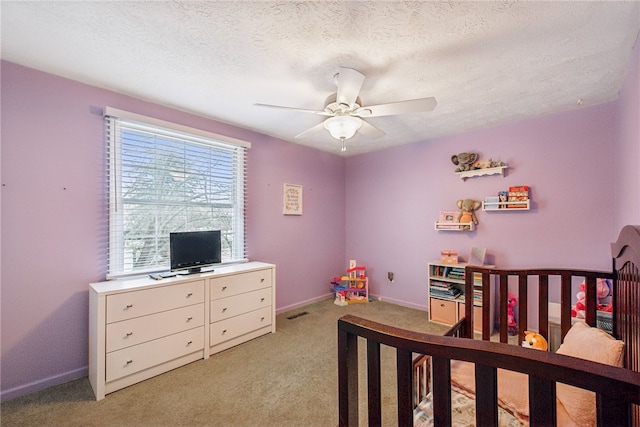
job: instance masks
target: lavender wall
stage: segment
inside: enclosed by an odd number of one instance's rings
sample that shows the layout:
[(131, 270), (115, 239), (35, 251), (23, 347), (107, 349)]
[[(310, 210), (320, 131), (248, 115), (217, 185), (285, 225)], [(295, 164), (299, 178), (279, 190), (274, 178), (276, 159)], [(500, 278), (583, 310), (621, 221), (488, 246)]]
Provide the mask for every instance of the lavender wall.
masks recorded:
[[(8, 63), (2, 61), (2, 112), (1, 297), (1, 387), (3, 400), (85, 375), (87, 370), (88, 283), (104, 279), (107, 236), (105, 147), (101, 111), (104, 106), (110, 106), (215, 132), (252, 142), (248, 163), (247, 241), (249, 258), (275, 263), (277, 267), (277, 306), (280, 311), (328, 295), (327, 278), (344, 268), (344, 159), (227, 125), (173, 110)], [(304, 185), (304, 213), (300, 218), (282, 216), (282, 187), (285, 182)]]
[[(328, 296), (327, 279), (341, 272), (350, 258), (367, 265), (374, 294), (410, 306), (426, 308), (426, 264), (444, 249), (453, 249), (466, 256), (471, 246), (488, 247), (491, 261), (503, 267), (562, 266), (609, 269), (608, 245), (623, 223), (640, 223), (640, 156), (638, 50), (636, 46), (619, 101), (612, 103), (466, 133), (345, 159), (259, 134), (4, 62), (1, 66), (2, 155), (1, 242), (1, 396), (3, 400), (86, 375), (87, 349), (88, 283), (104, 279), (107, 229), (105, 162), (101, 108), (111, 106), (250, 141), (248, 176), (247, 237), (249, 258), (277, 264), (277, 307), (280, 312)], [(479, 229), (470, 233), (438, 232), (432, 229), (439, 211), (453, 209), (458, 198), (483, 198), (511, 185), (530, 184), (533, 207), (530, 212), (478, 213)], [(463, 183), (453, 172), (450, 155), (462, 151), (477, 151), (483, 155), (509, 163), (506, 176), (474, 177)], [(282, 187), (285, 182), (304, 186), (304, 216), (282, 216)], [(395, 283), (386, 282), (387, 271), (395, 272)]]
[[(279, 312), (327, 297), (329, 293), (329, 279), (345, 269), (344, 260), (345, 207), (344, 194), (344, 159), (340, 157), (279, 140), (264, 138), (251, 146), (249, 162), (249, 190), (247, 196), (250, 206), (247, 217), (248, 246), (250, 258), (277, 264), (277, 306)], [(303, 185), (303, 216), (283, 216), (282, 195), (284, 183)]]
[(617, 144), (616, 157), (616, 218), (617, 229), (626, 224), (640, 224), (640, 166), (640, 119), (640, 34), (631, 55), (624, 84), (621, 89), (618, 104)]
[[(452, 249), (466, 259), (471, 247), (486, 247), (491, 261), (501, 267), (544, 267), (610, 268), (609, 244), (617, 235), (614, 204), (615, 162), (615, 103), (609, 103), (564, 113), (502, 125), (358, 156), (347, 160), (347, 257), (354, 257), (368, 265), (373, 293), (393, 302), (424, 309), (427, 305), (426, 290), (427, 262), (439, 259), (440, 250)], [(457, 199), (470, 198), (481, 200), (511, 185), (529, 185), (532, 204), (531, 211), (477, 212), (479, 224), (473, 232), (435, 231), (434, 226), (440, 210), (455, 210)], [(484, 159), (492, 158), (504, 161), (509, 165), (505, 175), (475, 177), (462, 181), (454, 172), (455, 167), (450, 160), (451, 155), (463, 151), (479, 152)], [(395, 282), (389, 283), (386, 276), (389, 271), (395, 272)]]

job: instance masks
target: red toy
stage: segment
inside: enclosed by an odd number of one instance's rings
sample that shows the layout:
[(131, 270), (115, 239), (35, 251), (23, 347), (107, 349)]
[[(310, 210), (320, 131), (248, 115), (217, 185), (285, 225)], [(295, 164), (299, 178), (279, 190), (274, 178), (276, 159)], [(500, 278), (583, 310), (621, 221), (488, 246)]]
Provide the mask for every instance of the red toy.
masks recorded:
[(515, 319), (513, 308), (517, 303), (516, 297), (512, 294), (508, 294), (507, 304), (508, 308), (508, 317), (507, 321), (508, 325), (508, 334), (512, 336), (517, 335), (517, 325)]
[[(605, 312), (612, 312), (612, 282), (608, 279), (604, 279), (598, 278), (596, 291), (597, 301), (597, 310)], [(586, 295), (585, 290), (585, 282), (579, 285), (579, 291), (576, 295), (577, 300), (576, 304), (572, 307), (571, 313), (572, 317), (581, 318), (585, 318), (585, 299)]]

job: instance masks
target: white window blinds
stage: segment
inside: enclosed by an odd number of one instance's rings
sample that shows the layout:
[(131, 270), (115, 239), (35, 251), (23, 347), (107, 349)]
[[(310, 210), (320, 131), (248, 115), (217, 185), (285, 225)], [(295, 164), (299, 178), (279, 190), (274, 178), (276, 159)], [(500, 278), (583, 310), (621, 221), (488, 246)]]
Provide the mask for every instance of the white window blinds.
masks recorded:
[(249, 143), (170, 123), (106, 107), (105, 116), (109, 166), (109, 277), (169, 269), (169, 232), (178, 231), (222, 230), (222, 262), (240, 261), (246, 258), (244, 232), (245, 183), (246, 149), (250, 147)]

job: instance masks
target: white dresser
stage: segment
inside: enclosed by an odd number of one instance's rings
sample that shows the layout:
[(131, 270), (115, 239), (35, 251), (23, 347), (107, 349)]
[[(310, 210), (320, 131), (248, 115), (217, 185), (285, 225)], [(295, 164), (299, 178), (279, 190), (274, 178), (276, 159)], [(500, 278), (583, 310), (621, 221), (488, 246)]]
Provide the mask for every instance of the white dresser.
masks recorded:
[(258, 262), (251, 262), (218, 268), (211, 272), (168, 278), (158, 281), (148, 278), (106, 281), (90, 284), (89, 329), (89, 379), (97, 399), (102, 399), (107, 394), (223, 350), (268, 333), (275, 332), (275, 265)]

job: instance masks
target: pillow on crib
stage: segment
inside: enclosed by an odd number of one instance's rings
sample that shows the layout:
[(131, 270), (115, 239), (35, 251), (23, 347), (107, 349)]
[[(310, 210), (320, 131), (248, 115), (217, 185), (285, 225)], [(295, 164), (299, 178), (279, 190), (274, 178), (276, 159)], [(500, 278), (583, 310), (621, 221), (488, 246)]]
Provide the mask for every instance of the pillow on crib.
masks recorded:
[[(623, 367), (623, 356), (624, 342), (617, 340), (602, 330), (588, 325), (583, 322), (576, 322), (568, 332), (557, 353), (619, 367)], [(557, 382), (556, 393), (557, 397), (577, 425), (596, 425), (595, 393)]]

